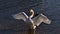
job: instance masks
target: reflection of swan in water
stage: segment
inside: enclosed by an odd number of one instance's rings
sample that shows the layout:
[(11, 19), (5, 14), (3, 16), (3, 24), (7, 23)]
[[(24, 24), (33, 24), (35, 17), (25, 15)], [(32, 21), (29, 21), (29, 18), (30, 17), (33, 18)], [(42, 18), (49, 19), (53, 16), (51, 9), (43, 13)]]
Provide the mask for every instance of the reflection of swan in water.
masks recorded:
[(33, 18), (32, 17), (34, 16), (34, 12), (31, 8), (30, 12), (32, 12), (32, 15), (29, 17), (23, 12), (13, 15), (13, 16), (15, 19), (19, 19), (20, 20), (21, 19), (25, 21), (29, 26), (31, 29), (35, 29), (36, 27), (37, 26), (38, 26), (43, 22), (47, 24), (50, 24), (51, 22), (45, 15), (41, 14), (40, 14), (37, 16)]

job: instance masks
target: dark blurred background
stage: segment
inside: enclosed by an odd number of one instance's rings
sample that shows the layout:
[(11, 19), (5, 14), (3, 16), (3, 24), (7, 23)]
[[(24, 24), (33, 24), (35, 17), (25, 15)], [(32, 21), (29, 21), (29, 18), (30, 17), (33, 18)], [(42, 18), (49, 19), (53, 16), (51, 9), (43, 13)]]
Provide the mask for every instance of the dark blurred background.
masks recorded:
[(36, 33), (39, 34), (60, 34), (60, 0), (0, 0), (0, 34), (27, 34), (27, 28), (28, 30), (27, 25), (25, 25), (24, 21), (20, 20), (18, 20), (14, 19), (11, 15), (16, 14), (20, 12), (24, 12), (23, 11), (27, 14), (29, 15), (29, 10), (32, 9), (35, 11), (35, 15), (41, 13), (43, 13), (45, 15), (52, 21), (50, 25), (45, 24), (43, 23), (39, 26), (36, 28)]

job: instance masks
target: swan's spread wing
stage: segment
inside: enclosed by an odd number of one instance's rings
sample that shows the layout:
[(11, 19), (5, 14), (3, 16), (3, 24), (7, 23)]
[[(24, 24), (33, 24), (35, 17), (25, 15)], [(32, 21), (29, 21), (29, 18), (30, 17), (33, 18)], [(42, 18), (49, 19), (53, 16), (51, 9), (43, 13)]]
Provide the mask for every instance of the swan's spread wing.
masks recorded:
[(29, 17), (23, 12), (20, 13), (13, 15), (12, 14), (13, 18), (20, 20), (21, 19), (25, 21), (27, 21), (25, 20)]
[(42, 20), (40, 18), (40, 13), (39, 15), (35, 17), (32, 19), (34, 22), (35, 26), (39, 26), (41, 24)]

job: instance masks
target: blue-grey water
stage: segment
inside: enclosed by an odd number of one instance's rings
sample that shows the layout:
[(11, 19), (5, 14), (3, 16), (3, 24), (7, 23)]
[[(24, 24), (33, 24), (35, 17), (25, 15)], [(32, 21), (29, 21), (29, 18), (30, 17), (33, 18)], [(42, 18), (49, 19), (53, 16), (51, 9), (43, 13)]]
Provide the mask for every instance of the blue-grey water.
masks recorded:
[(25, 26), (25, 23), (21, 20), (16, 20), (10, 15), (15, 14), (16, 14), (20, 12), (24, 12), (23, 11), (27, 14), (29, 15), (29, 12), (27, 12), (31, 9), (33, 9), (35, 11), (35, 15), (41, 13), (43, 13), (45, 15), (52, 21), (50, 25), (45, 24), (43, 23), (39, 26), (36, 28), (36, 34), (60, 34), (60, 0), (0, 0), (0, 34), (27, 34), (27, 29), (28, 29), (26, 24)]

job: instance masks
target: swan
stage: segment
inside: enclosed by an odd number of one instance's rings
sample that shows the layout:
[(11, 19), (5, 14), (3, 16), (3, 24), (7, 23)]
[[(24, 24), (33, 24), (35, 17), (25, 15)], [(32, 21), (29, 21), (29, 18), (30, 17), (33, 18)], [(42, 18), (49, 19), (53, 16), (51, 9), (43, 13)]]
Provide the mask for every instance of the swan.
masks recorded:
[(21, 12), (17, 14), (13, 15), (12, 14), (13, 18), (20, 20), (21, 19), (25, 21), (28, 25), (30, 28), (30, 29), (34, 29), (38, 26), (43, 22), (47, 24), (50, 24), (51, 22), (51, 20), (49, 19), (44, 15), (42, 13), (37, 16), (33, 18), (32, 18), (34, 15), (34, 10), (32, 8), (30, 11), (32, 14), (29, 16), (27, 16), (25, 12)]

